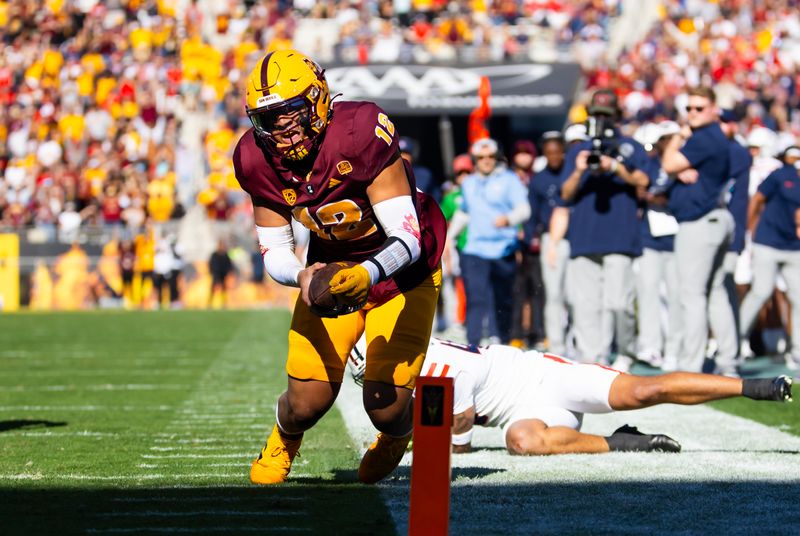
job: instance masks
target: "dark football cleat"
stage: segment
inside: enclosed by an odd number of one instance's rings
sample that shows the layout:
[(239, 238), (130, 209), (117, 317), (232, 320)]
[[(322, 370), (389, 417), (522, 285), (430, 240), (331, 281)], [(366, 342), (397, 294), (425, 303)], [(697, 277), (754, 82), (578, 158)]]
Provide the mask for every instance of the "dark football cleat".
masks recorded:
[(676, 441), (668, 436), (661, 434), (656, 434), (652, 435), (647, 435), (644, 437), (649, 437), (649, 447), (646, 451), (653, 452), (672, 452), (676, 453), (681, 451), (681, 445)]
[(793, 400), (792, 395), (793, 378), (785, 375), (777, 376), (772, 382), (773, 388), (773, 399), (777, 401), (786, 402), (790, 402)]
[(774, 378), (749, 379), (743, 380), (742, 393), (743, 396), (756, 400), (765, 400), (783, 402), (792, 402), (792, 391), (793, 379), (785, 374)]
[(663, 434), (644, 434), (638, 430), (638, 428), (626, 425), (619, 428), (610, 436), (606, 438), (610, 451), (617, 451), (652, 452), (681, 452), (681, 446), (677, 441)]

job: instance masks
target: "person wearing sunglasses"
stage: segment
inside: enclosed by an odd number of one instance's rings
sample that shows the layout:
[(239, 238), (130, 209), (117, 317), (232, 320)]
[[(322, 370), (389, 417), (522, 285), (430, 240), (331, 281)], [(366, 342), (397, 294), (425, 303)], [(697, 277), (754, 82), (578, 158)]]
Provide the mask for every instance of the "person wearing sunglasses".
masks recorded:
[(460, 258), (460, 264), (465, 285), (467, 303), (466, 318), (467, 340), (473, 344), (479, 344), (484, 335), (484, 324), (488, 326), (488, 336), (504, 343), (509, 343), (511, 329), (513, 294), (512, 290), (516, 268), (515, 253), (519, 247), (517, 236), (517, 226), (528, 220), (531, 212), (526, 188), (518, 176), (499, 160), (500, 152), (498, 143), (492, 139), (486, 138), (475, 141), (469, 150), (475, 164), (475, 172), (466, 177), (462, 185), (462, 204), (453, 216), (448, 229), (448, 239), (455, 239), (463, 229), (467, 227), (467, 239)]
[[(724, 190), (731, 177), (730, 144), (719, 123), (719, 113), (713, 88), (702, 86), (689, 90), (686, 111), (686, 123), (667, 145), (662, 160), (663, 169), (677, 178), (669, 193), (668, 207), (679, 224), (674, 246), (677, 269), (680, 301), (685, 330), (678, 369), (700, 373), (703, 367), (708, 339), (710, 296), (725, 296), (723, 260), (733, 237), (734, 219), (725, 202)], [(723, 374), (736, 375), (738, 347), (733, 309), (725, 298), (714, 306), (714, 332), (719, 348), (716, 357), (716, 369)]]

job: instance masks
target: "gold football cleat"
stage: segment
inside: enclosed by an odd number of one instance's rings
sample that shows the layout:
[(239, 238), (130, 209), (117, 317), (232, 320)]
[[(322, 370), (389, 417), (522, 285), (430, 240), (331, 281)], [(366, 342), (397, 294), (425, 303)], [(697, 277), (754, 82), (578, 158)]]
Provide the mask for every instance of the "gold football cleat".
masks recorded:
[(379, 433), (376, 440), (368, 449), (364, 455), (360, 464), (358, 472), (358, 478), (362, 483), (371, 484), (375, 483), (383, 479), (390, 474), (397, 466), (400, 462), (412, 437), (412, 434), (399, 438), (392, 437), (383, 433)]
[(302, 441), (302, 437), (295, 440), (287, 440), (280, 435), (277, 425), (275, 425), (264, 447), (261, 451), (258, 458), (251, 464), (250, 479), (253, 484), (276, 484), (285, 482), (290, 471), (293, 460), (297, 455)]

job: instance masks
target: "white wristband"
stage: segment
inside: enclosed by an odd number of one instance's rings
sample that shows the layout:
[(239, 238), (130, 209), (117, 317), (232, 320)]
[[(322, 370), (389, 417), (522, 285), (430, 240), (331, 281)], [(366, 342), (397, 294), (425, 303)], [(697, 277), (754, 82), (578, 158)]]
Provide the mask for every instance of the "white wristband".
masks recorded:
[(613, 162), (611, 169), (610, 168), (610, 173), (615, 174), (619, 168), (619, 161), (615, 159), (611, 161)]
[(458, 446), (467, 445), (471, 443), (471, 439), (473, 434), (473, 430), (472, 428), (467, 431), (459, 434), (452, 434), (451, 443)]

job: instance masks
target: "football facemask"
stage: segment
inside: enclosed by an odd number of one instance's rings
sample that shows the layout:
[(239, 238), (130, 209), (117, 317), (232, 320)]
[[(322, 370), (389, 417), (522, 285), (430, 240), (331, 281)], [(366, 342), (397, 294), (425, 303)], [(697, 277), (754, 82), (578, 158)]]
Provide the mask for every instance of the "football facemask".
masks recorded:
[(256, 132), (266, 143), (271, 152), (282, 158), (293, 160), (301, 160), (316, 148), (321, 139), (311, 122), (312, 114), (311, 105), (304, 95), (285, 102), (277, 107), (265, 110), (247, 111)]
[(355, 345), (348, 356), (347, 364), (348, 369), (353, 379), (356, 384), (363, 387), (366, 362), (366, 358), (358, 348)]

